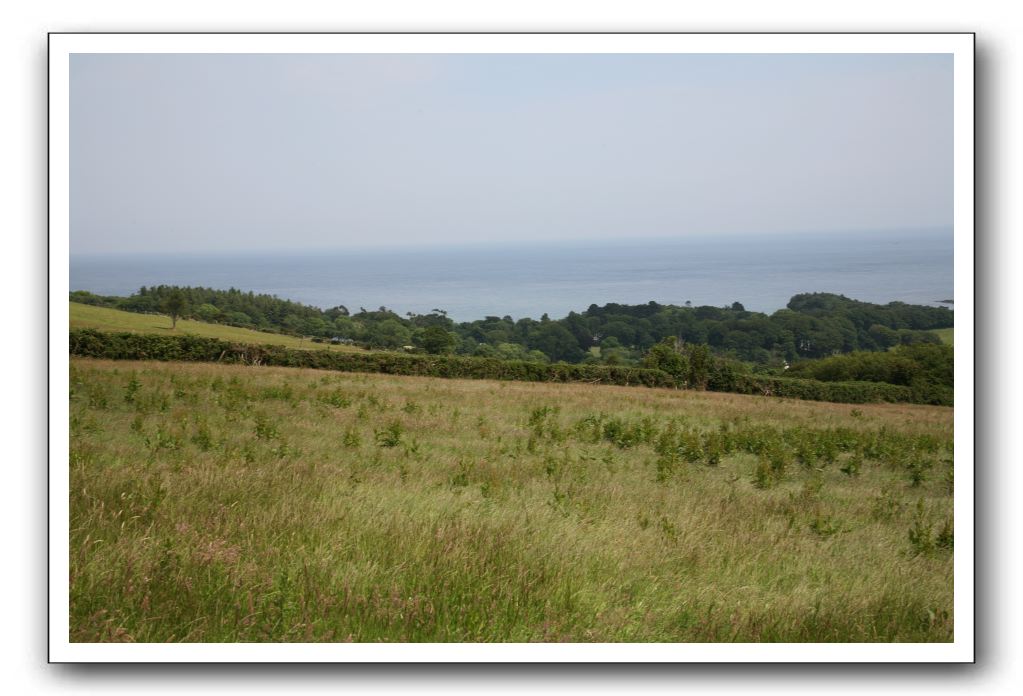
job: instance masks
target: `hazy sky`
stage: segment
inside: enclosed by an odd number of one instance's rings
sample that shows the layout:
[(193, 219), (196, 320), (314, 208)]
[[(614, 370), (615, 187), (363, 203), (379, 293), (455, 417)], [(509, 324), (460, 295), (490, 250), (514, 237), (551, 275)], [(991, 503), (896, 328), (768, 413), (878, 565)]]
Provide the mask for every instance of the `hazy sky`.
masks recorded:
[(795, 231), (847, 232), (852, 229), (951, 226), (953, 207), (953, 67), (948, 55), (190, 55), (75, 54), (71, 60), (71, 252), (204, 251), (322, 248), (440, 242), (585, 239)]

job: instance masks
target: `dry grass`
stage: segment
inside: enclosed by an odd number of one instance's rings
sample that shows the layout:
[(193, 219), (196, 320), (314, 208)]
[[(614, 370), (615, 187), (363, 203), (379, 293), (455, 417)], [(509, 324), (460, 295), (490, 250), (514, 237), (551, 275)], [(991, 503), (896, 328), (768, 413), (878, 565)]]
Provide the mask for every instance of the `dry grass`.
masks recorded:
[[(71, 360), (71, 640), (86, 641), (942, 641), (952, 640), (952, 550), (942, 527), (951, 517), (951, 409), (901, 405), (839, 405), (718, 394), (610, 387), (449, 380), (234, 366), (110, 362)], [(794, 455), (794, 442), (822, 449), (804, 464)], [(724, 441), (716, 466), (710, 453)]]

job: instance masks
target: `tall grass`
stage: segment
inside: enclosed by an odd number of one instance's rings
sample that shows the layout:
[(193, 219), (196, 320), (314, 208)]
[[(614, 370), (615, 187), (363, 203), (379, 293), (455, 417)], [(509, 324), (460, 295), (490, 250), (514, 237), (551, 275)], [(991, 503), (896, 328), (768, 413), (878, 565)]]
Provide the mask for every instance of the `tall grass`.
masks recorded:
[(71, 640), (77, 641), (948, 641), (952, 639), (951, 409), (921, 406), (820, 404), (731, 395), (595, 386), (452, 380), (222, 365), (75, 360), (71, 360), (70, 557)]

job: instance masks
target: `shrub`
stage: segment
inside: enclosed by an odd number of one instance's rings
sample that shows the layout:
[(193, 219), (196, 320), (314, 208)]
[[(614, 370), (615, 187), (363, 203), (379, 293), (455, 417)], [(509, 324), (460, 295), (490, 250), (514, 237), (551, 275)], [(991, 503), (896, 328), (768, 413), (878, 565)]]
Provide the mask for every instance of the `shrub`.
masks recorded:
[(401, 444), (401, 440), (403, 432), (403, 426), (396, 421), (391, 423), (384, 429), (375, 431), (375, 439), (378, 446), (388, 448), (395, 447)]

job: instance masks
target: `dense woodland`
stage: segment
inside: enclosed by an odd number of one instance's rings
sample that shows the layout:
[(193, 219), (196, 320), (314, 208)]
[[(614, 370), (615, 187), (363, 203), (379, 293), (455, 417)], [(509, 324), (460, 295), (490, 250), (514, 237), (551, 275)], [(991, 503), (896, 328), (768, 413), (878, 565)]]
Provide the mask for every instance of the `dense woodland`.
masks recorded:
[(794, 295), (787, 307), (770, 315), (748, 311), (738, 302), (726, 307), (664, 305), (653, 302), (644, 305), (594, 304), (581, 313), (571, 312), (562, 319), (491, 317), (457, 324), (438, 308), (427, 314), (398, 314), (384, 307), (351, 311), (341, 304), (326, 310), (270, 296), (232, 289), (226, 291), (203, 288), (160, 286), (141, 289), (130, 297), (102, 297), (83, 291), (71, 292), (71, 300), (136, 312), (167, 312), (169, 302), (177, 315), (206, 321), (356, 344), (371, 348), (401, 348), (408, 345), (429, 352), (536, 361), (562, 361), (572, 363), (639, 364), (652, 346), (669, 337), (686, 344), (705, 344), (717, 355), (767, 366), (858, 351), (883, 351), (897, 345), (939, 342), (930, 329), (953, 327), (953, 312), (945, 308), (893, 303), (878, 305), (824, 293)]

